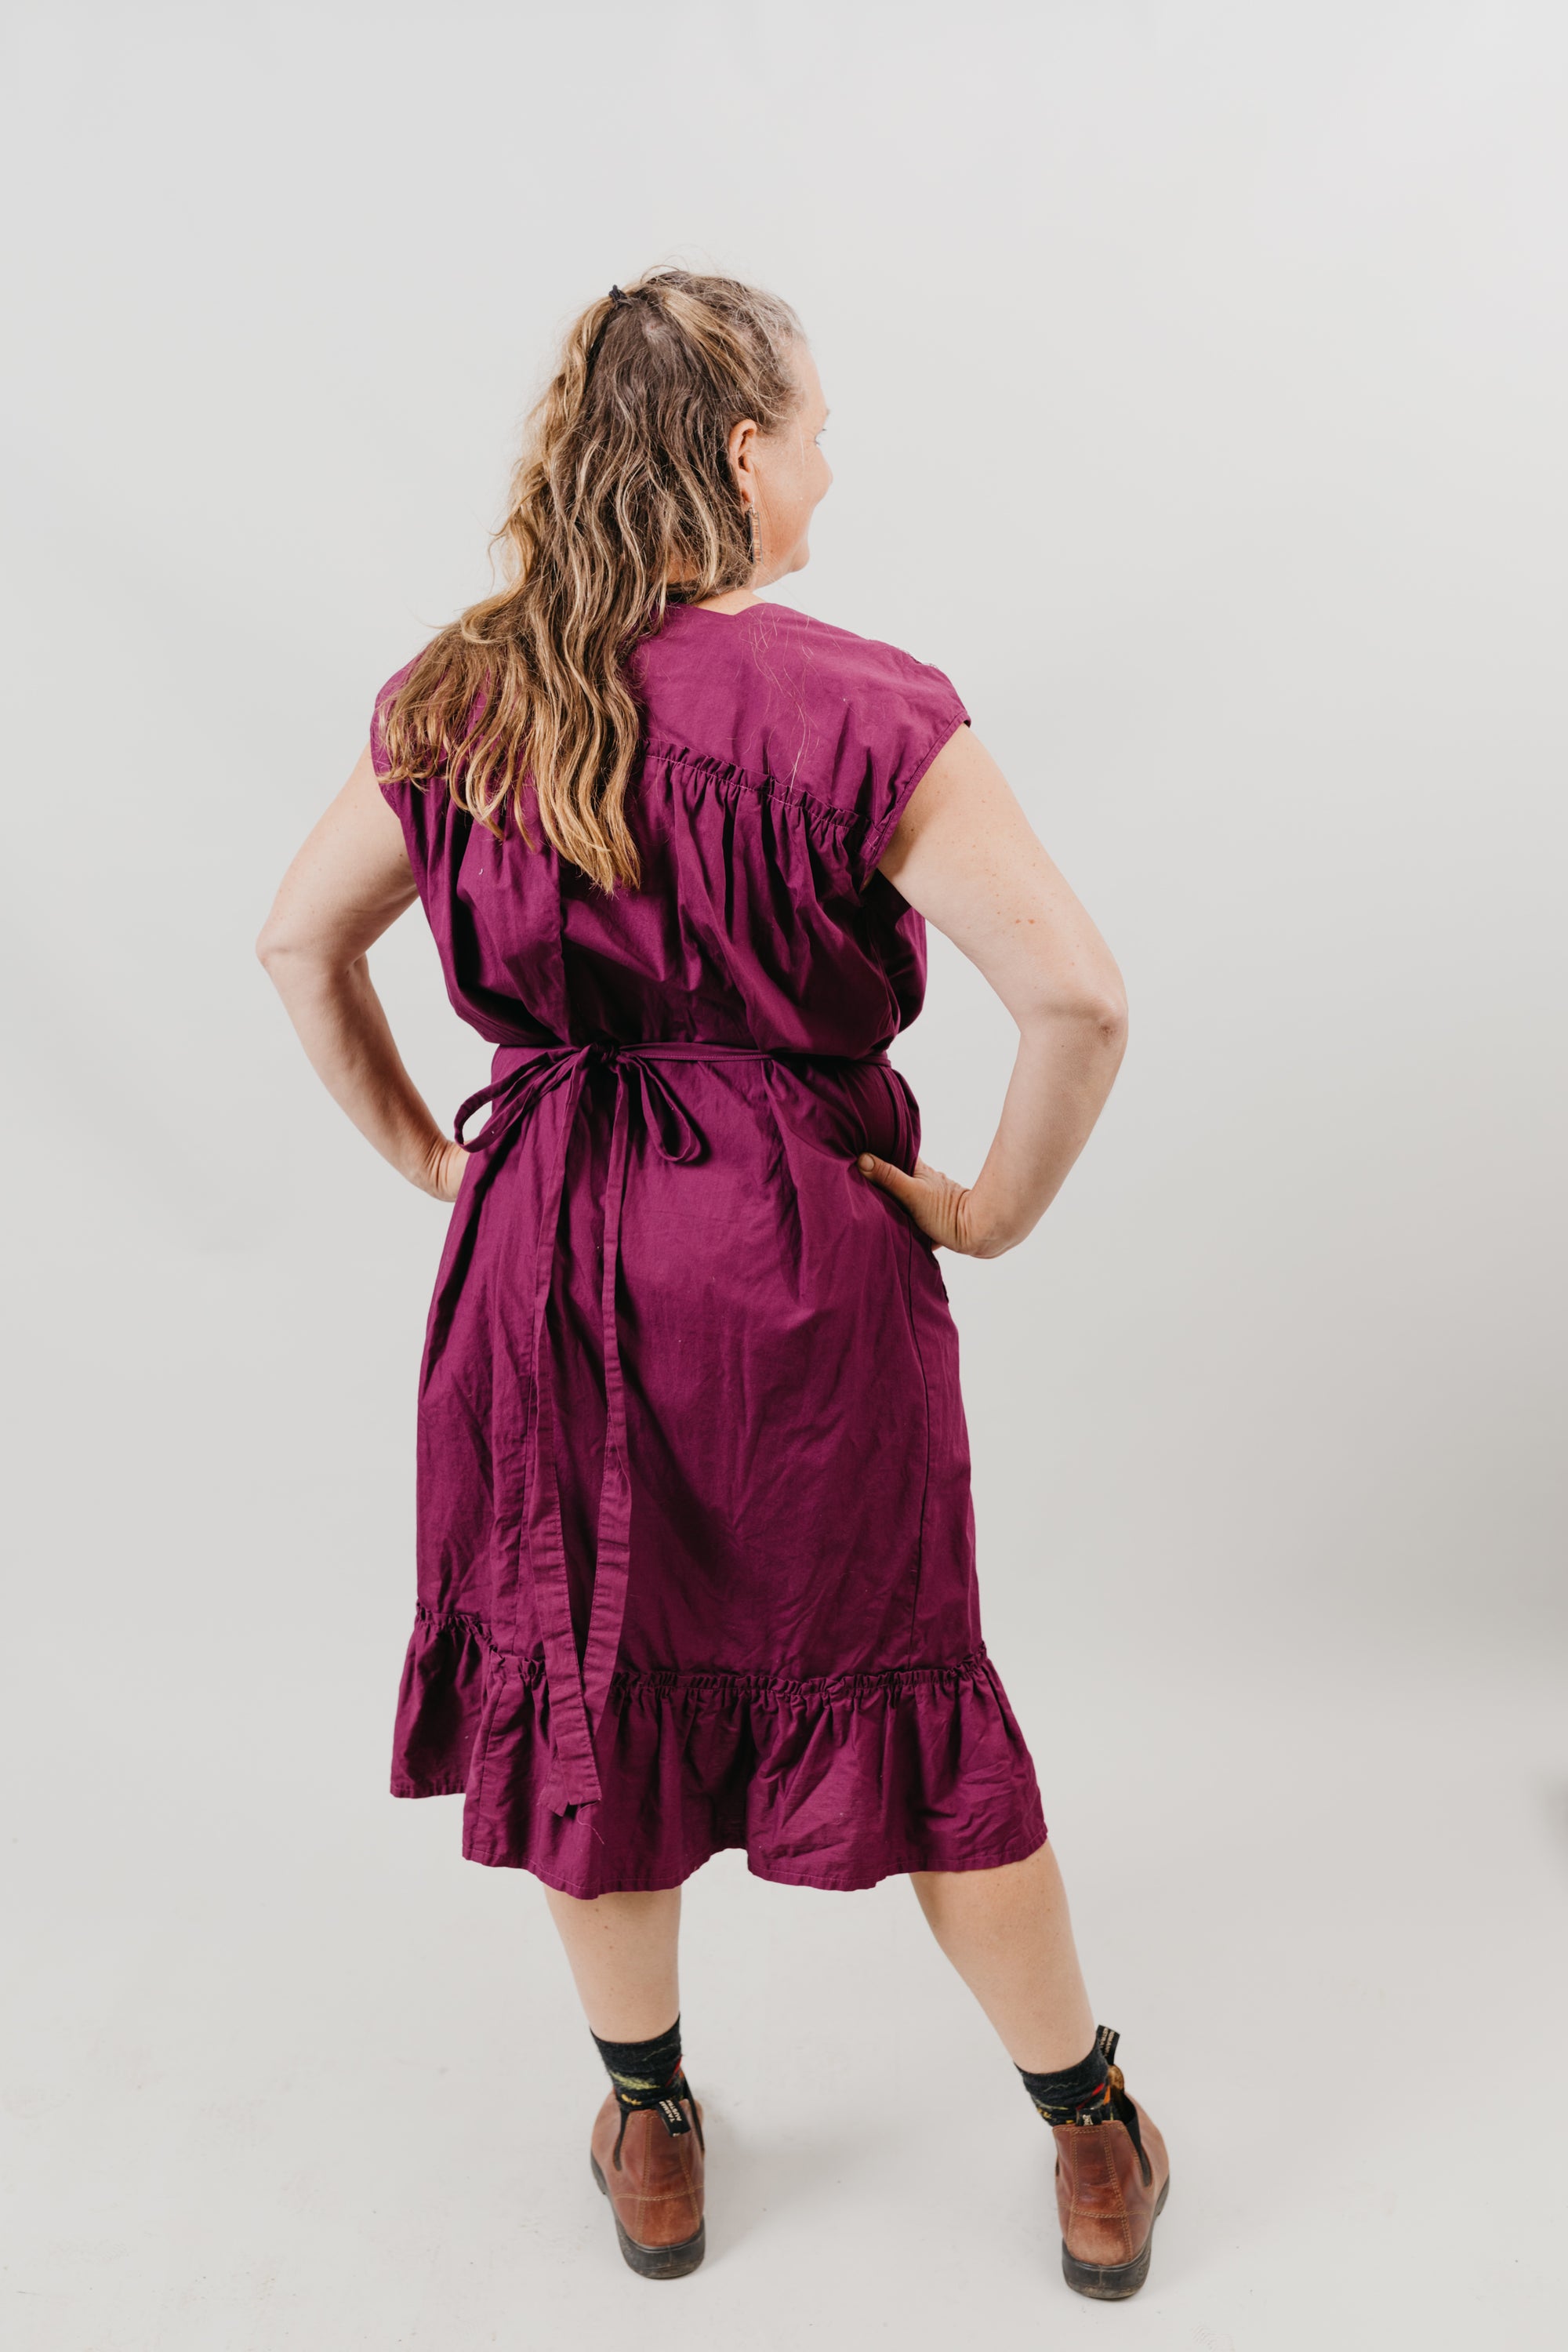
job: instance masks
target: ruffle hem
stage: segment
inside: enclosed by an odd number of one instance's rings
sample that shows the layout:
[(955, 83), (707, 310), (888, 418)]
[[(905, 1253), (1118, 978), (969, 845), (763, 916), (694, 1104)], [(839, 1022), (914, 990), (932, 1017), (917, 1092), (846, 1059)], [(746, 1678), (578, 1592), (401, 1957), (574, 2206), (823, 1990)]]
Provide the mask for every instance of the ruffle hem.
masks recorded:
[(952, 1664), (797, 1680), (724, 1671), (616, 1673), (596, 1743), (604, 1793), (599, 1802), (554, 1815), (543, 1801), (552, 1755), (543, 1659), (502, 1652), (477, 1618), (420, 1611), (406, 1654), (397, 1715), (391, 1792), (399, 1797), (464, 1795), (463, 1854), (480, 1864), (526, 1869), (552, 1887), (577, 1896), (676, 1886), (721, 1849), (744, 1847), (751, 1873), (768, 1881), (842, 1891), (865, 1888), (900, 1872), (989, 1868), (1026, 1858), (1047, 1835), (1037, 1785), (1026, 1747), (984, 1646)]

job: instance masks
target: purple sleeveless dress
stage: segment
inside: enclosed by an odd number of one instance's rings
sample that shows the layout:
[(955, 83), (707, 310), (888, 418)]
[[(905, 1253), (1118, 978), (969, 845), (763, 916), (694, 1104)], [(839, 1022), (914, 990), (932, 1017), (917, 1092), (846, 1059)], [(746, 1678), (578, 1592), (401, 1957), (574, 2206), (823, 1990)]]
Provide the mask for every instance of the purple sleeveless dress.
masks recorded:
[(634, 657), (646, 755), (627, 803), (643, 882), (607, 898), (547, 845), (536, 816), (499, 841), (433, 788), (389, 782), (378, 710), (371, 740), (458, 1013), (496, 1047), (492, 1085), (458, 1114), (472, 1154), (453, 1211), (428, 1320), (417, 1411), (418, 1609), (395, 1721), (394, 1794), (465, 1794), (463, 1853), (580, 1895), (676, 1885), (719, 1849), (740, 1845), (763, 1878), (846, 1890), (907, 1870), (984, 1868), (1026, 1857), (1046, 1836), (1033, 1763), (982, 1642), (958, 1340), (936, 1255), (900, 1207), (854, 1167), (862, 1149), (913, 1168), (919, 1111), (885, 1047), (923, 1001), (925, 926), (875, 866), (917, 782), (967, 714), (944, 675), (895, 649), (765, 602), (733, 615), (679, 606)]

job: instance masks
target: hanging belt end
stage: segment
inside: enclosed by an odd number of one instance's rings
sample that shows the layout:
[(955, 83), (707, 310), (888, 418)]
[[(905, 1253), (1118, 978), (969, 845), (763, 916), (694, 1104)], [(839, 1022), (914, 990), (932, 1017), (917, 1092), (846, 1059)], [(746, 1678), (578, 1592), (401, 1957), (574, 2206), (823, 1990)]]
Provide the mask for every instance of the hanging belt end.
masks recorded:
[(544, 1790), (544, 1801), (548, 1811), (556, 1817), (563, 1816), (578, 1807), (597, 1803), (602, 1793), (596, 1771), (591, 1763), (569, 1768), (557, 1759), (552, 1764)]

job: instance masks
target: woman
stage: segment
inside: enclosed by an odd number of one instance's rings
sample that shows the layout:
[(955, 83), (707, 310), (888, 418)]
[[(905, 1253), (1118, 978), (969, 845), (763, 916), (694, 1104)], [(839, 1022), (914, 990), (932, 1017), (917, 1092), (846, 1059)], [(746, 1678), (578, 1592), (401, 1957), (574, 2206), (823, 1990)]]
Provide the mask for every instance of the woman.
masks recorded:
[[(386, 1160), (453, 1212), (429, 1319), (419, 1394), (419, 1605), (396, 1717), (395, 1793), (465, 1792), (464, 1853), (540, 1877), (611, 2082), (591, 2143), (627, 2263), (653, 2278), (689, 2273), (703, 2254), (701, 2115), (682, 2067), (676, 1967), (680, 1882), (719, 1848), (743, 1844), (754, 1874), (790, 1884), (849, 1889), (907, 1871), (939, 1943), (981, 2002), (1056, 2137), (1065, 2275), (1083, 2294), (1119, 2298), (1142, 2284), (1167, 2160), (1089, 2010), (1029, 1755), (981, 1640), (957, 1339), (936, 1252), (997, 1257), (1028, 1234), (1079, 1156), (1114, 1079), (1126, 1034), (1121, 975), (937, 669), (756, 595), (806, 562), (809, 519), (828, 486), (821, 383), (795, 313), (742, 283), (667, 269), (590, 304), (572, 328), (512, 488), (509, 584), (440, 633), (379, 695), (366, 752), (287, 875), (258, 948), (322, 1081)], [(922, 1002), (927, 919), (974, 961), (1018, 1026), (1017, 1061), (984, 1168), (965, 1188), (920, 1160), (918, 1109), (885, 1048)], [(368, 975), (365, 951), (418, 895), (458, 1012), (496, 1046), (492, 1080), (445, 1139), (405, 1072)]]

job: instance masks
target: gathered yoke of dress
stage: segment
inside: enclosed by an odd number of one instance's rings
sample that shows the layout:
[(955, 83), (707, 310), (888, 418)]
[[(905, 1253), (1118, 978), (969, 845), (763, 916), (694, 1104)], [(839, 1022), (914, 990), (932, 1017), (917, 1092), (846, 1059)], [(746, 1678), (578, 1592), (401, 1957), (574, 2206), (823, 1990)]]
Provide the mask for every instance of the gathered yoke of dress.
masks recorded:
[(455, 1008), (495, 1046), (491, 1082), (461, 1107), (456, 1132), (470, 1152), (437, 1277), (421, 1370), (418, 1426), (418, 1605), (394, 1738), (395, 1794), (464, 1793), (464, 1853), (581, 1894), (676, 1884), (719, 1848), (742, 1844), (758, 1874), (815, 1885), (865, 1885), (896, 1869), (989, 1866), (1032, 1851), (1045, 1833), (1028, 1752), (981, 1642), (957, 1339), (935, 1254), (900, 1206), (854, 1169), (863, 1149), (913, 1167), (919, 1108), (886, 1049), (924, 993), (924, 925), (875, 866), (920, 777), (967, 714), (942, 674), (892, 648), (765, 602), (732, 615), (679, 606), (634, 657), (646, 746), (626, 810), (643, 867), (639, 888), (605, 895), (551, 849), (536, 820), (496, 836), (475, 825), (445, 789), (391, 782), (377, 722), (372, 753), (404, 835)]

